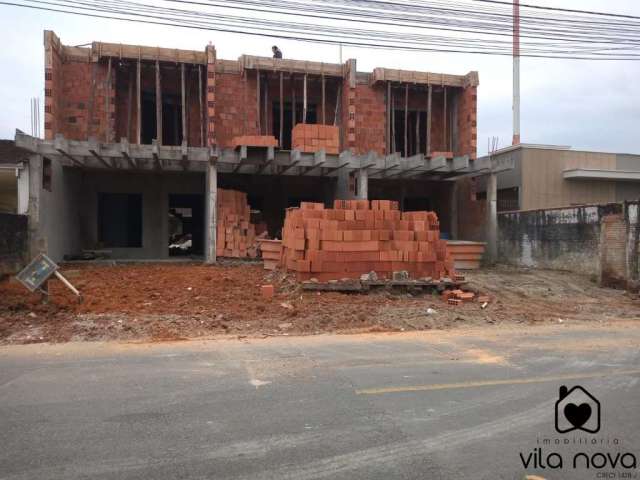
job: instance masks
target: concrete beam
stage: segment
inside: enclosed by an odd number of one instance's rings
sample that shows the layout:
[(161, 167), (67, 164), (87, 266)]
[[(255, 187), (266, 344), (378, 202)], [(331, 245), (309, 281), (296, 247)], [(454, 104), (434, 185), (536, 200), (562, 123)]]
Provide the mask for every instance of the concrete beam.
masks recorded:
[(107, 168), (115, 168), (114, 164), (106, 161), (101, 154), (101, 149), (100, 145), (95, 138), (90, 138), (88, 141), (88, 150), (91, 155), (98, 160)]
[(70, 160), (73, 164), (80, 167), (84, 167), (85, 165), (83, 161), (77, 159), (70, 154), (69, 153), (69, 149), (68, 142), (63, 136), (58, 134), (55, 138), (54, 142), (55, 148), (58, 152), (66, 158)]
[(121, 152), (122, 155), (127, 161), (131, 167), (132, 168), (137, 169), (138, 167), (137, 161), (130, 156), (130, 152), (129, 143), (126, 137), (122, 137), (120, 142)]

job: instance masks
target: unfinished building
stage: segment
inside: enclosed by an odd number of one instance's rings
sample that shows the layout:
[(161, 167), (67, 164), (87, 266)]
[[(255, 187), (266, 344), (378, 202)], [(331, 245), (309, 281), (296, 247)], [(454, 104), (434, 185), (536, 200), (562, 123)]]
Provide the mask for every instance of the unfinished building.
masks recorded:
[(259, 212), (271, 236), (280, 236), (286, 209), (303, 201), (331, 204), (334, 199), (381, 199), (398, 201), (402, 210), (432, 210), (438, 213), (443, 236), (459, 239), (484, 226), (490, 207), (472, 197), (472, 182), (465, 181), (462, 195), (454, 180), (489, 174), (508, 168), (490, 159), (476, 159), (478, 74), (454, 75), (377, 68), (370, 72), (358, 72), (354, 58), (340, 64), (241, 55), (237, 61), (218, 59), (213, 45), (194, 51), (95, 42), (89, 47), (64, 46), (53, 32), (45, 31), (45, 140), (16, 133), (16, 144), (32, 152), (30, 184), (32, 250), (47, 251), (55, 260), (88, 249), (108, 248), (114, 258), (166, 258), (175, 222), (192, 236), (192, 253), (214, 262), (216, 257), (216, 188), (246, 191), (251, 209)]

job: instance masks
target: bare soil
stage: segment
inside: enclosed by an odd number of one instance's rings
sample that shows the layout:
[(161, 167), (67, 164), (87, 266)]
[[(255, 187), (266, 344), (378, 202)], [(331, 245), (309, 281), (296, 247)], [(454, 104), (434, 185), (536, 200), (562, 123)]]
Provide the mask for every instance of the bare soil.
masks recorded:
[[(281, 272), (266, 272), (259, 263), (228, 262), (215, 266), (179, 263), (67, 266), (62, 271), (83, 294), (82, 303), (56, 279), (49, 282), (50, 297), (43, 303), (43, 294), (31, 293), (13, 279), (0, 280), (0, 343), (64, 342), (82, 340), (127, 340), (156, 341), (175, 340), (226, 334), (238, 336), (301, 335), (331, 332), (344, 333), (376, 331), (397, 331), (454, 328), (458, 326), (481, 325), (595, 322), (608, 322), (623, 319), (640, 320), (640, 301), (634, 296), (622, 291), (600, 288), (587, 277), (565, 272), (498, 268), (468, 273), (469, 290), (489, 295), (492, 302), (484, 309), (476, 302), (455, 306), (446, 305), (437, 294), (382, 289), (365, 294), (304, 292), (291, 277)], [(272, 299), (263, 299), (259, 286), (268, 283), (276, 285), (276, 296)]]

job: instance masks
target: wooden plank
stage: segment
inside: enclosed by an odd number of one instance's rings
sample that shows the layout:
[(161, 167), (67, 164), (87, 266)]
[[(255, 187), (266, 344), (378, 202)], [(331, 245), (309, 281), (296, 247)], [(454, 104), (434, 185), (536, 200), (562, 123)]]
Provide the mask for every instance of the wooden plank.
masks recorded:
[(336, 104), (334, 115), (334, 121), (333, 125), (335, 126), (338, 125), (339, 114), (340, 110), (340, 106), (342, 102), (340, 101), (341, 97), (341, 94), (342, 84), (338, 85), (337, 93)]
[(138, 59), (136, 67), (136, 101), (137, 105), (136, 110), (136, 143), (139, 144), (141, 143), (141, 123), (142, 119), (141, 102), (141, 63)]
[(387, 81), (387, 92), (385, 100), (386, 102), (386, 154), (389, 154), (391, 150), (391, 89), (391, 82)]
[(432, 101), (432, 86), (428, 84), (427, 116), (426, 129), (426, 150), (425, 155), (430, 156), (431, 154), (431, 125), (432, 119), (431, 121)]
[(279, 147), (282, 148), (283, 142), (283, 137), (284, 127), (283, 123), (284, 117), (284, 85), (283, 72), (280, 72), (279, 79), (279, 139)]
[(180, 66), (181, 80), (181, 105), (182, 127), (182, 134), (181, 143), (184, 143), (186, 139), (188, 146), (188, 137), (186, 111), (186, 99), (185, 76), (185, 64), (181, 62)]
[(106, 79), (105, 84), (105, 142), (109, 143), (111, 138), (110, 111), (111, 82), (112, 60), (110, 57), (108, 60), (108, 66)]
[(405, 86), (404, 119), (404, 158), (408, 157), (408, 105), (409, 87), (408, 82)]
[(326, 106), (325, 93), (325, 86), (326, 80), (324, 74), (322, 74), (321, 83), (322, 81), (322, 124), (325, 125), (326, 123), (326, 114), (325, 110)]
[(420, 153), (420, 111), (416, 111), (416, 130), (415, 134), (416, 138), (416, 148), (415, 153), (416, 155)]
[(160, 65), (159, 61), (156, 61), (155, 93), (156, 113), (156, 138), (158, 145), (163, 145), (162, 138), (162, 101), (161, 80)]
[(261, 109), (261, 74), (260, 69), (257, 69), (256, 74), (256, 107), (257, 127), (258, 135), (262, 135)]
[(303, 90), (303, 119), (302, 123), (306, 125), (307, 119), (307, 79), (308, 75), (305, 73), (304, 77)]
[(396, 82), (416, 84), (425, 84), (423, 85), (433, 84), (452, 87), (462, 87), (479, 85), (477, 72), (471, 72), (466, 75), (457, 75), (438, 73), (403, 70), (396, 69), (376, 68), (372, 71), (371, 79), (371, 83)]
[(99, 42), (92, 42), (91, 55), (92, 61), (97, 62), (102, 58), (111, 57), (119, 59), (129, 59), (149, 61), (156, 61), (176, 63), (201, 64), (206, 64), (206, 53), (202, 51), (185, 50), (170, 48), (149, 47), (136, 45), (115, 43)]
[(129, 73), (128, 91), (127, 104), (127, 114), (126, 131), (126, 135), (127, 141), (130, 137), (131, 133), (132, 113), (133, 91), (134, 75), (134, 71), (131, 69)]
[(199, 107), (200, 129), (200, 146), (205, 146), (205, 136), (204, 132), (205, 124), (205, 113), (203, 107), (203, 99), (202, 76), (202, 66), (198, 64), (198, 87)]
[(270, 123), (268, 115), (268, 96), (269, 98), (268, 91), (268, 72), (265, 76), (264, 95), (263, 116), (264, 114), (264, 129), (265, 135), (270, 135), (272, 134), (270, 126)]
[(445, 146), (445, 150), (449, 150), (448, 146), (447, 137), (447, 88), (445, 85), (443, 95), (443, 115), (444, 119), (443, 124), (443, 145)]
[(292, 98), (292, 130), (296, 125), (296, 93), (294, 76), (292, 73), (291, 76)]
[(395, 117), (395, 94), (392, 88), (391, 99), (391, 130), (392, 150), (391, 154), (396, 153), (396, 140)]
[(242, 55), (238, 60), (241, 69), (258, 69), (275, 72), (280, 71), (300, 74), (305, 73), (319, 75), (323, 74), (333, 77), (343, 77), (343, 66), (339, 64), (287, 59), (276, 59), (269, 57)]

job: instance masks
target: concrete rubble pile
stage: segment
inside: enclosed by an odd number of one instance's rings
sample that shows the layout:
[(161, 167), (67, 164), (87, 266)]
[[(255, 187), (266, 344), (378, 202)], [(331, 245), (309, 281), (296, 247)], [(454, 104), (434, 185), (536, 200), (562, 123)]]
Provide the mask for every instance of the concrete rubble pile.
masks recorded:
[(288, 270), (295, 272), (299, 281), (315, 279), (322, 282), (347, 278), (358, 279), (364, 274), (374, 271), (379, 278), (391, 279), (395, 271), (407, 271), (412, 279), (425, 278), (437, 279), (454, 276), (454, 263), (448, 251), (446, 240), (441, 240), (437, 215), (433, 212), (422, 211), (414, 212), (400, 212), (397, 202), (386, 200), (335, 200), (333, 209), (326, 209), (322, 203), (302, 202), (300, 208), (291, 208), (287, 210), (283, 231), (283, 266)]
[(216, 255), (222, 257), (245, 258), (255, 258), (257, 254), (257, 249), (255, 227), (250, 221), (250, 208), (247, 201), (247, 195), (243, 192), (231, 190), (217, 189), (217, 234)]

